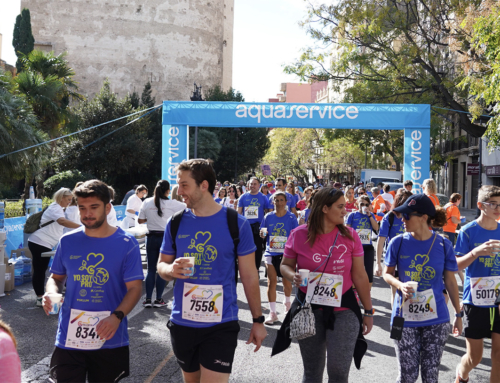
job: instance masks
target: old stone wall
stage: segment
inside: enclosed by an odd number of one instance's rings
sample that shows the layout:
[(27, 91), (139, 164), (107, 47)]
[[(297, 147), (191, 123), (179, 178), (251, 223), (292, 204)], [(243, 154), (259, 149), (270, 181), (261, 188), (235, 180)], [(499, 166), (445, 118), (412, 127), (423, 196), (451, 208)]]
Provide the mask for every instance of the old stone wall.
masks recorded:
[(157, 103), (163, 100), (188, 100), (195, 82), (205, 88), (220, 84), (225, 88), (232, 86), (232, 59), (234, 7), (234, 0), (21, 0), (21, 7), (30, 9), (34, 37), (37, 42), (43, 42), (45, 49), (48, 45), (57, 53), (68, 52), (67, 58), (76, 73), (76, 78), (83, 93), (91, 97), (97, 93), (105, 79), (109, 79), (112, 89), (121, 96), (136, 91), (140, 94), (146, 81), (151, 81)]

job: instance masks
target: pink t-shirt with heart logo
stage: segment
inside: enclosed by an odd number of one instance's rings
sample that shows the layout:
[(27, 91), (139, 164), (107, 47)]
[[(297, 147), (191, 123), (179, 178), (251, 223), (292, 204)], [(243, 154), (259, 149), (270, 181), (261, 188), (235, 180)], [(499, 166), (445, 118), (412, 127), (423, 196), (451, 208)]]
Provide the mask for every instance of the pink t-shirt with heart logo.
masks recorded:
[[(331, 233), (317, 235), (314, 245), (311, 247), (307, 240), (307, 225), (302, 225), (292, 231), (287, 241), (284, 252), (284, 258), (296, 259), (297, 265), (297, 269), (305, 269), (318, 272), (323, 272), (338, 275), (342, 275), (343, 279), (343, 295), (352, 285), (351, 271), (352, 267), (352, 257), (363, 257), (364, 253), (360, 238), (354, 229), (347, 227), (354, 241), (340, 234), (339, 235), (331, 256), (327, 263), (322, 264), (328, 256), (330, 249), (334, 242), (339, 229), (335, 228)], [(306, 294), (306, 287), (299, 288)], [(340, 307), (335, 310), (342, 310)]]

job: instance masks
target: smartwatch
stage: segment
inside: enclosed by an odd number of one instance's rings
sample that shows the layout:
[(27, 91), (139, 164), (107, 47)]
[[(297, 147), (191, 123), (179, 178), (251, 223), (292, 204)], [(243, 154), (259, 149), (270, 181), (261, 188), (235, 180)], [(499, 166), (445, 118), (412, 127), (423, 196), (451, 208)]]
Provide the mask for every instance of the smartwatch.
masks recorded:
[(372, 317), (375, 313), (375, 309), (373, 308), (369, 310), (365, 309), (364, 312), (365, 315), (372, 315)]
[(464, 312), (463, 310), (458, 313), (455, 313), (455, 317), (460, 318), (464, 317)]
[(253, 323), (264, 323), (265, 319), (265, 317), (264, 316), (260, 316), (256, 318), (253, 318)]
[(121, 321), (122, 321), (124, 317), (124, 313), (121, 311), (115, 311), (110, 314), (114, 315), (113, 314)]

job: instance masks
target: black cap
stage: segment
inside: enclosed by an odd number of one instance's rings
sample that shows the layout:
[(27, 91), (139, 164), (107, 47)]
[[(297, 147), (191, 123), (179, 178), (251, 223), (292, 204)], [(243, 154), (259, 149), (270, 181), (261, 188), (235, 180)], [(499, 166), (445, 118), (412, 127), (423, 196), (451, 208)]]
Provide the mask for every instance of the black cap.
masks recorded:
[(404, 204), (392, 210), (395, 212), (410, 214), (415, 212), (421, 214), (425, 214), (431, 217), (435, 217), (436, 213), (435, 207), (431, 199), (424, 194), (414, 194), (406, 200)]

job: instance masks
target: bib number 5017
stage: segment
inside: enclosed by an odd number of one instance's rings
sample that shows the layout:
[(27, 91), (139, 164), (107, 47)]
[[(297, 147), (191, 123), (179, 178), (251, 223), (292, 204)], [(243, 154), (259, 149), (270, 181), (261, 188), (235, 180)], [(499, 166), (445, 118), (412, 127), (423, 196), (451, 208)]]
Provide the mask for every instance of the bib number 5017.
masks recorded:
[(482, 289), (480, 290), (476, 290), (476, 298), (479, 299), (483, 299), (496, 298), (498, 297), (500, 293), (500, 289)]
[(213, 312), (215, 307), (215, 302), (213, 301), (208, 302), (208, 301), (191, 300), (191, 306), (190, 310), (192, 311), (192, 310), (200, 312)]

